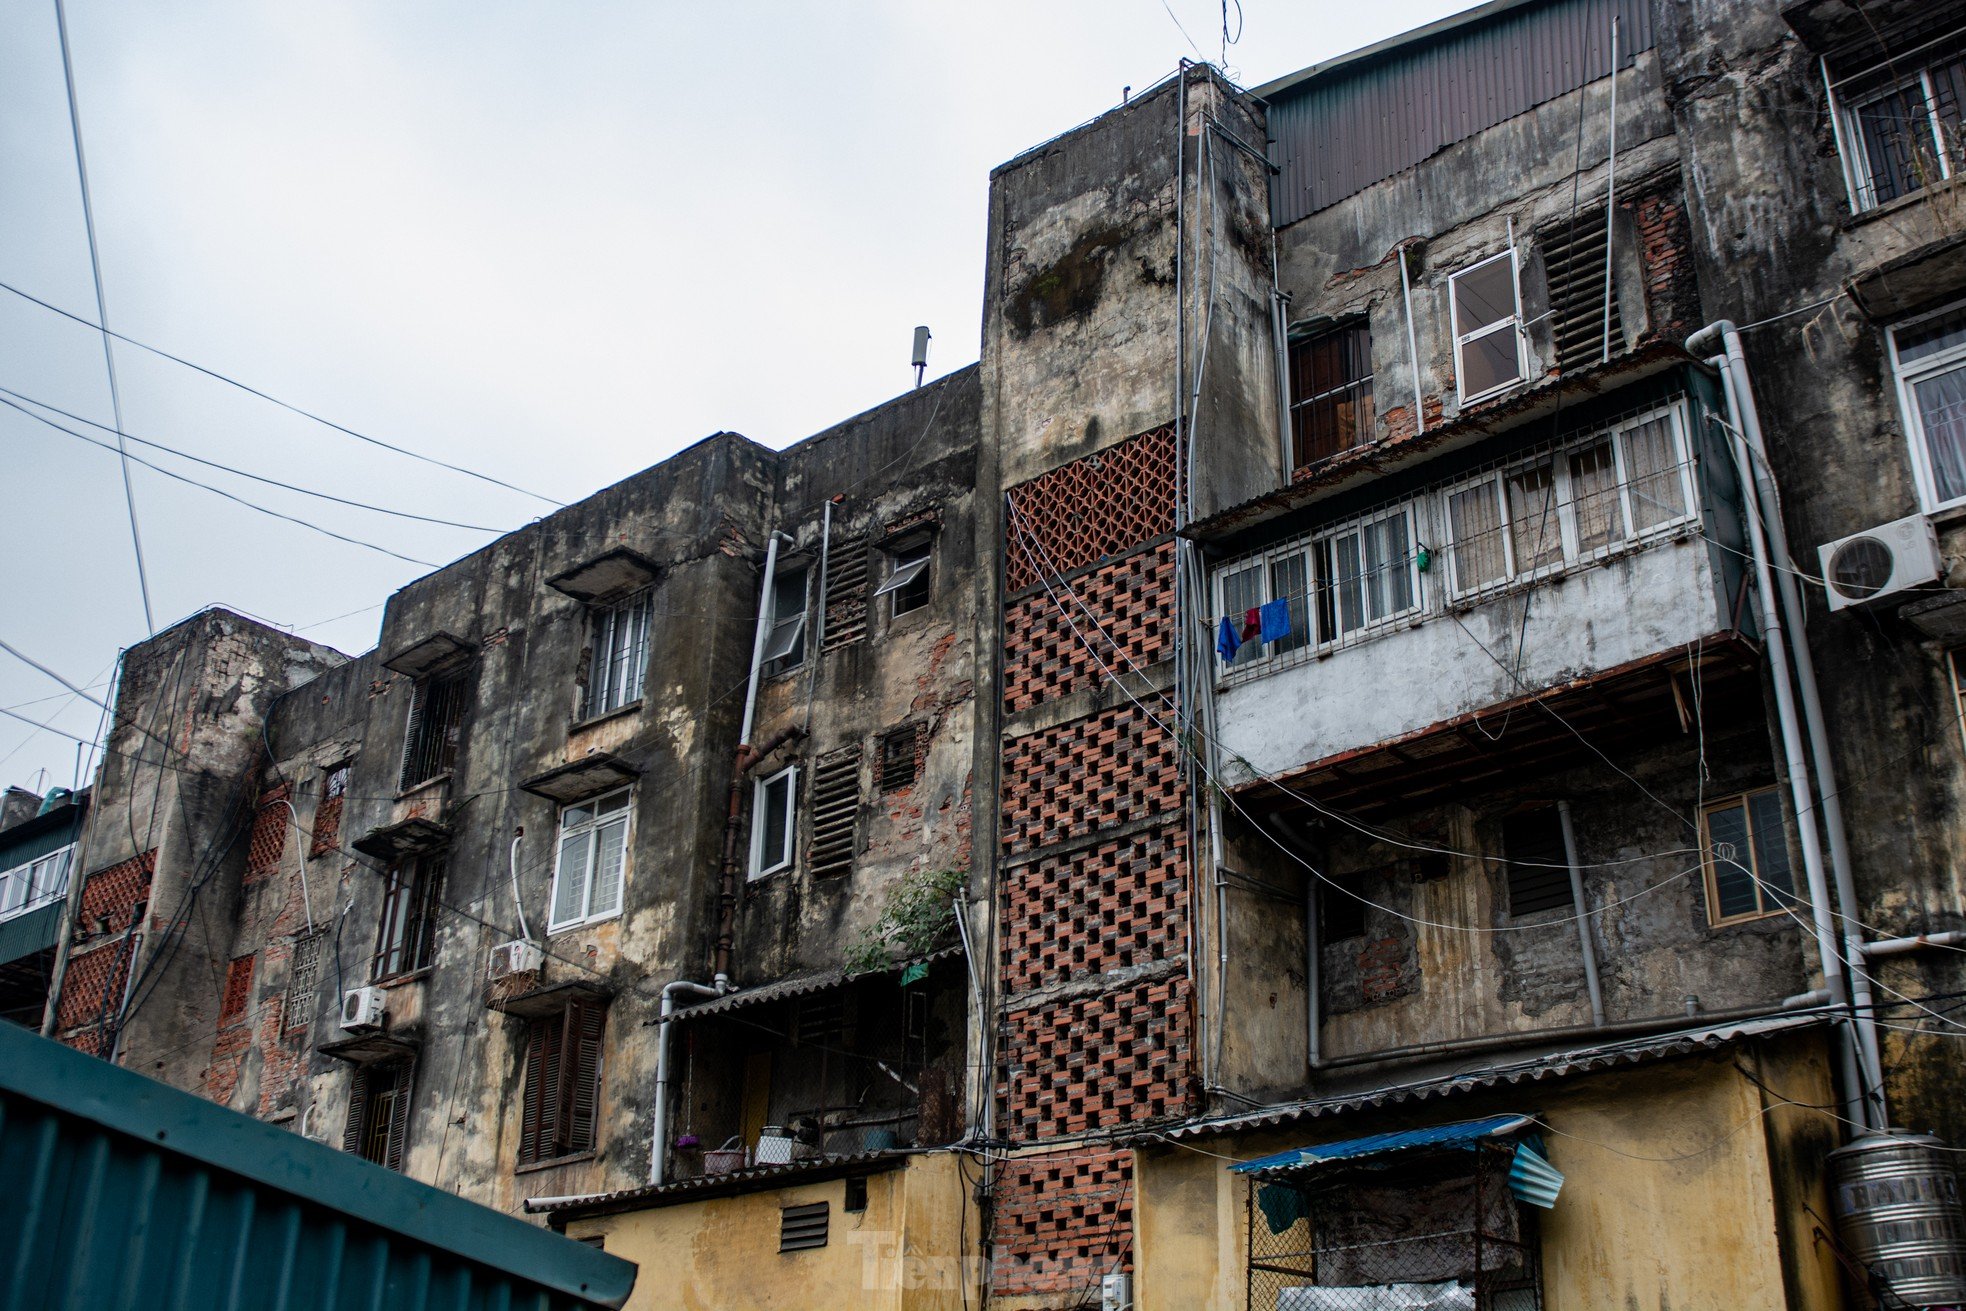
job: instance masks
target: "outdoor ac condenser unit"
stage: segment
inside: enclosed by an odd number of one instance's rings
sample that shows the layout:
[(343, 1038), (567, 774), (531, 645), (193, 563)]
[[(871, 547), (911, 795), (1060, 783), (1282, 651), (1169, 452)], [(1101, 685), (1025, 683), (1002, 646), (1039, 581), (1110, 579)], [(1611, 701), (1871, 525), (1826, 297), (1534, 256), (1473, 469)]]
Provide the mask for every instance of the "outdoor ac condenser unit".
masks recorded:
[(535, 971), (541, 968), (544, 956), (540, 947), (528, 941), (517, 940), (500, 944), (493, 948), (490, 957), (488, 973), (490, 980), (497, 981), (515, 975)]
[(1918, 515), (1896, 520), (1820, 546), (1819, 557), (1831, 612), (1877, 600), (1938, 579), (1941, 565), (1935, 533), (1927, 517)]
[(343, 994), (340, 1018), (340, 1029), (352, 1032), (371, 1032), (381, 1028), (385, 1015), (385, 998), (382, 990), (375, 987), (361, 987), (347, 991)]

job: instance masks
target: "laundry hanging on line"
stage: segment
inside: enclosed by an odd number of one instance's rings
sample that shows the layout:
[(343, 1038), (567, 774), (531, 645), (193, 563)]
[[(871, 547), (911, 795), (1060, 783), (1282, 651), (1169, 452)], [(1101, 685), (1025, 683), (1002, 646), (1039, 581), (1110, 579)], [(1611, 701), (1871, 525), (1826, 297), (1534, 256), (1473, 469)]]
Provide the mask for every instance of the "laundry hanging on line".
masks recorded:
[(1292, 627), (1287, 599), (1279, 599), (1246, 610), (1240, 617), (1223, 616), (1217, 626), (1216, 649), (1224, 664), (1233, 662), (1244, 645), (1277, 641), (1291, 635)]

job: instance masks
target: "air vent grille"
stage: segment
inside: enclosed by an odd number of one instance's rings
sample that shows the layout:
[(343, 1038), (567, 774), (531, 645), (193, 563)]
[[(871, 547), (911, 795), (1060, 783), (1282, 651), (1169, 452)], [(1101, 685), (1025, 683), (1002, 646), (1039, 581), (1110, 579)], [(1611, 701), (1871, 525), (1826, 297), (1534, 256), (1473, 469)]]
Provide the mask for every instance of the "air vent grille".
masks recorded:
[(819, 1248), (828, 1245), (829, 1203), (823, 1202), (785, 1207), (781, 1209), (781, 1227), (780, 1252), (786, 1252)]
[(861, 748), (857, 745), (825, 755), (815, 762), (812, 775), (812, 826), (807, 865), (814, 877), (843, 875), (851, 871), (857, 844), (857, 824), (859, 811)]
[[(1538, 233), (1548, 284), (1551, 328), (1558, 369), (1565, 374), (1599, 362), (1604, 357), (1607, 218), (1602, 209), (1580, 210), (1573, 219), (1553, 224)], [(1621, 314), (1614, 284), (1611, 297), (1609, 322), (1612, 352), (1623, 350)]]
[(822, 649), (829, 651), (863, 639), (866, 633), (868, 607), (867, 588), (870, 553), (865, 541), (857, 539), (833, 544), (827, 553), (825, 627)]

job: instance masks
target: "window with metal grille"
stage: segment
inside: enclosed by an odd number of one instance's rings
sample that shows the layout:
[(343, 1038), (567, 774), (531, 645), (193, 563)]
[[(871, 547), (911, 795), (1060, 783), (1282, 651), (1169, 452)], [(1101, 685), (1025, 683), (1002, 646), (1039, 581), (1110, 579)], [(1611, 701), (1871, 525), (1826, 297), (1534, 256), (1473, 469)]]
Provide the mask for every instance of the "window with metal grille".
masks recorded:
[(868, 607), (867, 585), (871, 552), (864, 540), (856, 539), (833, 545), (827, 553), (825, 587), (825, 621), (822, 648), (829, 651), (865, 638)]
[(917, 532), (887, 544), (883, 549), (887, 575), (874, 594), (875, 598), (889, 597), (890, 617), (897, 617), (925, 607), (930, 599), (932, 546), (932, 533)]
[(1289, 352), (1293, 466), (1300, 468), (1343, 451), (1370, 443), (1376, 433), (1370, 329), (1363, 320), (1291, 341)]
[(631, 814), (631, 790), (625, 788), (598, 798), (561, 808), (560, 831), (550, 909), (549, 931), (616, 916), (622, 908)]
[(1710, 922), (1716, 925), (1776, 913), (1801, 904), (1795, 896), (1785, 823), (1778, 789), (1770, 787), (1709, 805), (1703, 810), (1703, 849)]
[(309, 849), (309, 857), (317, 857), (338, 849), (340, 825), (352, 762), (342, 762), (324, 772), (322, 797), (316, 808)]
[(518, 1164), (529, 1165), (590, 1152), (595, 1148), (606, 1011), (597, 999), (572, 1000), (561, 1013), (530, 1019), (527, 1030), (523, 1077), (523, 1102)]
[(592, 611), (593, 640), (584, 711), (588, 717), (609, 713), (639, 700), (643, 695), (648, 655), (653, 589), (645, 589), (621, 603)]
[(1574, 908), (1567, 855), (1560, 814), (1556, 806), (1546, 806), (1505, 817), (1502, 828), (1507, 880), (1508, 905), (1511, 916), (1516, 918), (1556, 909)]
[(468, 668), (425, 676), (414, 684), (399, 790), (407, 791), (448, 773), (454, 764), (466, 692)]
[(920, 749), (924, 726), (919, 724), (907, 724), (884, 733), (880, 738), (879, 785), (883, 792), (889, 792), (912, 786), (918, 777)]
[(230, 1025), (243, 1017), (249, 1005), (256, 954), (248, 954), (229, 961), (218, 1020), (220, 1026)]
[(321, 951), (325, 930), (297, 933), (292, 940), (288, 982), (284, 1006), (283, 1026), (289, 1029), (306, 1027), (312, 1022), (316, 1000)]
[(1513, 248), (1453, 274), (1449, 279), (1451, 316), (1459, 400), (1465, 404), (1494, 395), (1522, 381), (1526, 374), (1521, 329), (1521, 311), (1516, 254)]
[(1927, 40), (1894, 39), (1885, 59), (1869, 66), (1843, 67), (1829, 85), (1832, 115), (1854, 209), (1865, 210), (1911, 194), (1958, 175), (1966, 157), (1966, 31), (1956, 30)]
[(390, 1169), (402, 1169), (411, 1102), (413, 1066), (408, 1060), (383, 1064), (356, 1066), (353, 1076), (349, 1114), (344, 1134), (343, 1150)]
[(819, 1248), (828, 1245), (829, 1203), (822, 1201), (816, 1203), (782, 1207), (781, 1215), (780, 1253)]
[[(1536, 234), (1543, 259), (1549, 302), (1549, 319), (1558, 371), (1569, 372), (1595, 364), (1623, 348), (1621, 313), (1606, 253), (1610, 228), (1603, 208), (1578, 211), (1574, 219), (1549, 225)], [(1607, 335), (1607, 295), (1609, 299)]]
[(1929, 512), (1966, 502), (1966, 305), (1957, 305), (1893, 328), (1889, 334), (1900, 402), (1910, 446), (1911, 465), (1924, 507)]
[(810, 569), (804, 562), (780, 563), (770, 585), (769, 629), (762, 655), (762, 672), (770, 675), (798, 666), (805, 658)]
[(790, 867), (794, 858), (794, 836), (796, 828), (797, 766), (790, 766), (769, 777), (755, 781), (752, 802), (752, 832), (749, 878), (756, 879)]
[(819, 758), (813, 765), (811, 792), (812, 819), (808, 866), (813, 877), (839, 876), (850, 873), (857, 848), (857, 824), (859, 815), (861, 748), (857, 744)]
[(386, 876), (382, 911), (372, 974), (379, 981), (428, 967), (434, 938), (438, 894), (443, 872), (443, 861), (433, 854), (410, 856), (397, 863)]

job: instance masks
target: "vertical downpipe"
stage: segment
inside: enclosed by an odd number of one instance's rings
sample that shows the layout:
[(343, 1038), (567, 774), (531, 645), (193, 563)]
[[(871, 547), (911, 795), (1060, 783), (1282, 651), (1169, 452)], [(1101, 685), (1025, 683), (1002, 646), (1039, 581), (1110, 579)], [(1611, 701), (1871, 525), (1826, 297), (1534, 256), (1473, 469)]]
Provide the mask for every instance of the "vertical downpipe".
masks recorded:
[(1421, 368), (1417, 350), (1417, 336), (1407, 259), (1407, 249), (1403, 244), (1399, 253), (1403, 302), (1406, 320), (1406, 331), (1410, 365), (1412, 372), (1412, 385), (1416, 431), (1416, 435), (1425, 432), (1425, 422), (1421, 381)]
[(1615, 178), (1617, 139), (1617, 78), (1619, 67), (1620, 18), (1614, 13), (1611, 26), (1610, 90), (1606, 214), (1606, 246), (1604, 280), (1604, 300), (1601, 362), (1608, 362), (1611, 356), (1611, 317), (1613, 290), (1613, 236), (1615, 213)]
[(1593, 1025), (1602, 1028), (1606, 1020), (1590, 918), (1585, 902), (1585, 893), (1569, 800), (1559, 800), (1558, 809), (1579, 940)]

